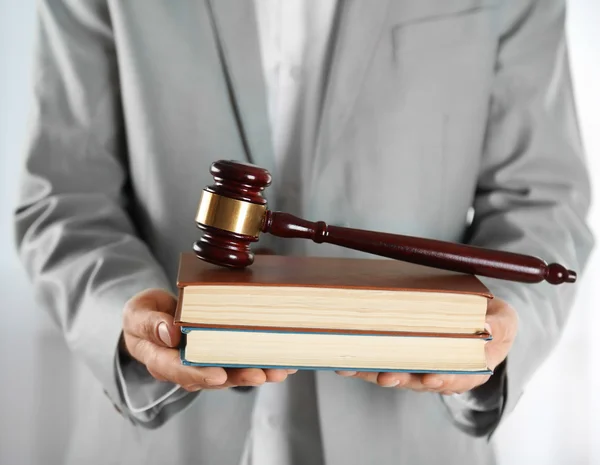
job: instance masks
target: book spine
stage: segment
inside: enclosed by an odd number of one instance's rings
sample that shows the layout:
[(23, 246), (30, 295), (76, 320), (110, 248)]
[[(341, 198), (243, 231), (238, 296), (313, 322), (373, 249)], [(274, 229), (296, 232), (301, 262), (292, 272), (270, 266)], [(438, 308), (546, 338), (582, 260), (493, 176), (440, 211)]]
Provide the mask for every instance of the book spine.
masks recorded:
[(349, 371), (372, 372), (382, 372), (380, 371), (391, 372), (421, 374), (434, 373), (438, 374), (477, 375), (489, 375), (493, 374), (493, 370), (488, 369), (486, 370), (468, 371), (446, 370), (391, 369), (387, 368), (383, 369), (379, 369), (359, 367), (350, 368), (346, 367), (303, 366), (265, 365), (233, 364), (223, 364), (207, 363), (191, 362), (185, 359), (183, 352), (182, 353), (181, 360), (182, 364), (187, 366), (208, 367), (237, 368), (281, 369), (287, 369), (327, 371)]
[(366, 335), (380, 337), (428, 337), (449, 338), (493, 340), (491, 334), (486, 331), (475, 333), (452, 333), (430, 332), (402, 332), (380, 331), (354, 330), (347, 330), (320, 328), (300, 328), (278, 327), (240, 326), (220, 326), (193, 324), (181, 324), (180, 328), (182, 333), (186, 334), (195, 330), (226, 331), (255, 332), (265, 332), (291, 334), (332, 334), (352, 336), (362, 336)]
[(183, 290), (184, 286), (178, 283), (178, 294), (176, 310), (174, 316), (174, 324), (176, 325), (180, 325), (182, 324), (181, 317), (182, 308), (183, 294)]

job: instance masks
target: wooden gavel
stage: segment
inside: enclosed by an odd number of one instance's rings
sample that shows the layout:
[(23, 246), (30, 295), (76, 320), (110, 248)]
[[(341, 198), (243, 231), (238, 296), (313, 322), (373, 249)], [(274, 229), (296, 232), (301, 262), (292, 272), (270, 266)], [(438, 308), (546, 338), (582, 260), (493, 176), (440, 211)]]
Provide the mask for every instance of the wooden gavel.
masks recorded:
[(333, 226), (321, 221), (311, 222), (286, 213), (269, 211), (262, 191), (271, 184), (271, 174), (266, 170), (253, 165), (232, 161), (221, 160), (212, 164), (210, 171), (215, 181), (214, 185), (208, 186), (203, 190), (196, 218), (197, 225), (203, 232), (203, 236), (192, 245), (196, 255), (207, 262), (226, 267), (243, 268), (253, 264), (254, 257), (249, 245), (257, 241), (261, 232), (284, 238), (299, 238), (310, 239), (317, 243), (328, 243), (380, 256), (437, 268), (507, 280), (534, 283), (545, 280), (552, 284), (571, 283), (576, 281), (576, 273), (557, 263), (548, 264), (536, 257), (429, 239)]

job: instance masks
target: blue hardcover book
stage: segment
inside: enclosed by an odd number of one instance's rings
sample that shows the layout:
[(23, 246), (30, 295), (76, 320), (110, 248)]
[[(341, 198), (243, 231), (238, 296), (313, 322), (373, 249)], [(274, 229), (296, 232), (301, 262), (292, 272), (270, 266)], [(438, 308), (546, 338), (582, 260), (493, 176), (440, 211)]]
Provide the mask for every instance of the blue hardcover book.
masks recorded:
[(492, 374), (486, 362), (484, 345), (492, 338), (488, 333), (475, 337), (439, 336), (410, 334), (380, 335), (353, 333), (348, 334), (315, 331), (305, 332), (278, 330), (269, 331), (250, 329), (235, 329), (182, 327), (182, 339), (180, 349), (182, 364), (190, 366), (215, 366), (231, 368), (278, 368), (316, 370), (336, 370), (359, 371), (464, 374)]

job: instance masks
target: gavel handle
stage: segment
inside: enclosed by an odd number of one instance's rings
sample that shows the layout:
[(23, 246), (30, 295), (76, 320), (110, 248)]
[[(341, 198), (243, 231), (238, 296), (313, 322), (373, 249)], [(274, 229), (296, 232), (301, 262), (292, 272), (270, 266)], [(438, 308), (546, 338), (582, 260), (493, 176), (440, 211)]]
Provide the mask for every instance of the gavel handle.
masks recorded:
[(576, 273), (557, 263), (549, 264), (536, 257), (435, 240), (334, 226), (330, 226), (323, 222), (311, 222), (286, 213), (267, 211), (262, 231), (279, 237), (310, 239), (317, 243), (327, 243), (384, 257), (447, 270), (519, 282), (536, 283), (545, 280), (552, 284), (560, 284), (566, 282), (575, 282), (577, 277)]

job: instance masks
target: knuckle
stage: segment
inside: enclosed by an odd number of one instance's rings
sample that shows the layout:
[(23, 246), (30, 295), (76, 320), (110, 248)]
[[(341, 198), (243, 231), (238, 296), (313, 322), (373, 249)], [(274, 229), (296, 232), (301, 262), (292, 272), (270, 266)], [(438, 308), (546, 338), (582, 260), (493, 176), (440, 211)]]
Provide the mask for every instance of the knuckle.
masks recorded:
[(124, 311), (125, 313), (130, 314), (134, 313), (137, 309), (139, 302), (139, 295), (136, 295), (127, 300), (124, 306)]
[(153, 367), (160, 368), (159, 363), (160, 362), (159, 357), (159, 351), (154, 348), (149, 349), (150, 355), (150, 362)]
[(147, 317), (140, 321), (138, 329), (143, 336), (148, 340), (154, 342), (156, 338), (154, 333), (155, 333), (155, 323), (153, 319)]
[(170, 350), (169, 353), (171, 354), (168, 358), (169, 363), (178, 366), (182, 365), (181, 364), (180, 356), (177, 350)]
[(198, 384), (188, 384), (184, 386), (181, 387), (186, 391), (189, 392), (195, 392), (203, 388), (203, 386)]
[(181, 386), (186, 386), (192, 390), (203, 388), (210, 386), (201, 380), (196, 379), (190, 375), (184, 374), (176, 377), (175, 382)]
[(124, 338), (124, 343), (127, 350), (130, 355), (137, 360), (142, 363), (144, 363), (144, 341), (133, 336), (129, 337), (126, 332)]
[(132, 308), (131, 306), (128, 302), (123, 309), (122, 318), (122, 322), (123, 328), (127, 330), (128, 329), (132, 327)]

